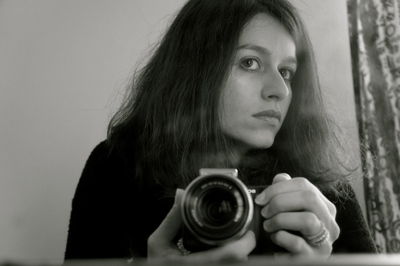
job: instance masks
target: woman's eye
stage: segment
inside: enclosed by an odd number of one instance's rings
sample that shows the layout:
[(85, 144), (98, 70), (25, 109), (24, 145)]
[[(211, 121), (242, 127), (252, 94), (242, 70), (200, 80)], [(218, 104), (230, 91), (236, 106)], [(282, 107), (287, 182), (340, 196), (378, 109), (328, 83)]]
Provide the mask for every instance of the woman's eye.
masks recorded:
[(240, 63), (241, 67), (245, 69), (246, 70), (254, 71), (260, 69), (260, 64), (257, 59), (251, 58), (245, 58), (247, 59), (243, 59)]
[(294, 73), (295, 72), (289, 69), (283, 69), (279, 70), (279, 71), (283, 79), (290, 82), (293, 79)]

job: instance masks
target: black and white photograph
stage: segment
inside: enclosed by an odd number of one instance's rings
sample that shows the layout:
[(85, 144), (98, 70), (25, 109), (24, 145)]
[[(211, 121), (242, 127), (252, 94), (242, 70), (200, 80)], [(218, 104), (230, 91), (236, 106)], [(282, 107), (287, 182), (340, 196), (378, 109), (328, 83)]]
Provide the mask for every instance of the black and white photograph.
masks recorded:
[(400, 0), (35, 0), (0, 0), (0, 265), (246, 265), (250, 266), (281, 265), (400, 265)]

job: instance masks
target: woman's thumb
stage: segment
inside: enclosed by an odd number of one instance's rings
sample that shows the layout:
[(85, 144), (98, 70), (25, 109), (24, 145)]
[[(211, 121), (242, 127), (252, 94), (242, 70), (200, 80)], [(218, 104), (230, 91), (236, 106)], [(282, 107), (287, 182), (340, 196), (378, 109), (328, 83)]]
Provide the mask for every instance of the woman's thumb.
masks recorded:
[(184, 191), (181, 189), (177, 189), (175, 196), (175, 200), (173, 205), (169, 212), (164, 219), (158, 228), (154, 231), (153, 235), (153, 239), (154, 238), (165, 241), (169, 241), (173, 239), (176, 235), (179, 230), (180, 230), (182, 223), (180, 208), (180, 204), (183, 194)]

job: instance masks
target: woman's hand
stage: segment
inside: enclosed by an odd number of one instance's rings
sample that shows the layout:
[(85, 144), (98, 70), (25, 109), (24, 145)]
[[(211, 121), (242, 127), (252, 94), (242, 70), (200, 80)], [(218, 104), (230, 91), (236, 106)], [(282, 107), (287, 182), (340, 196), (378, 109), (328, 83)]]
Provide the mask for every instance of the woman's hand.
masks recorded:
[(246, 260), (248, 255), (254, 248), (256, 244), (255, 236), (253, 232), (249, 231), (239, 239), (226, 244), (226, 245), (205, 251), (193, 253), (184, 256), (173, 241), (183, 225), (180, 210), (180, 204), (183, 193), (183, 190), (178, 189), (175, 198), (175, 202), (169, 213), (160, 225), (149, 237), (147, 242), (148, 252), (148, 259), (167, 259), (188, 262), (203, 262), (226, 261), (239, 261)]
[[(284, 248), (293, 254), (302, 255), (313, 255), (329, 256), (332, 251), (332, 244), (339, 237), (340, 229), (335, 220), (336, 214), (336, 207), (319, 190), (305, 178), (298, 177), (293, 179), (287, 174), (277, 174), (274, 179), (272, 185), (268, 187), (255, 198), (256, 204), (263, 206), (260, 214), (265, 218), (263, 225), (264, 230), (269, 233), (272, 241), (279, 246)], [(293, 235), (293, 231), (301, 233)]]

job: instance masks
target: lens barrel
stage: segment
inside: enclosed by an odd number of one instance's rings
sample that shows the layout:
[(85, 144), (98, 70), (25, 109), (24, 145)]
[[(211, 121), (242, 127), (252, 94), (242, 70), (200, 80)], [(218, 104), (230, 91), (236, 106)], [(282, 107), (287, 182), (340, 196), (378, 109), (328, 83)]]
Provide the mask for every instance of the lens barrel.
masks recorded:
[(191, 182), (185, 191), (182, 201), (182, 215), (185, 226), (195, 238), (205, 244), (213, 246), (222, 244), (231, 240), (239, 238), (248, 230), (252, 220), (254, 211), (253, 200), (246, 186), (238, 178), (222, 174), (207, 174), (209, 175), (200, 176)]

